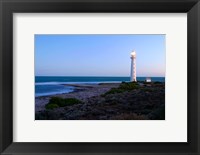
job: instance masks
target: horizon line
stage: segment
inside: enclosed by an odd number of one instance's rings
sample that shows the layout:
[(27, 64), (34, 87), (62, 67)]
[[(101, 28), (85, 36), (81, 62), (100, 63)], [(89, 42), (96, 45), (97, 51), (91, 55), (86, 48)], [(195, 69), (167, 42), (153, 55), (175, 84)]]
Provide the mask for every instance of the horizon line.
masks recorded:
[[(90, 75), (86, 76), (82, 76), (78, 75), (79, 76), (67, 75), (35, 75), (35, 77), (131, 77), (129, 76), (88, 76)], [(166, 77), (164, 76), (135, 76), (138, 77)]]

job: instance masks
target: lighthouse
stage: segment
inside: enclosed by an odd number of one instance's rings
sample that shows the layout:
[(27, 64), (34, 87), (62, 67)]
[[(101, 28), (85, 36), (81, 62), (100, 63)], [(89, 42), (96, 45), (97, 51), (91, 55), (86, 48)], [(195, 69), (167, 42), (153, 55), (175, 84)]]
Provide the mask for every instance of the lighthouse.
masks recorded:
[(136, 52), (134, 51), (132, 52), (131, 53), (131, 58), (130, 56), (131, 60), (131, 68), (130, 81), (136, 82), (137, 81), (136, 78)]

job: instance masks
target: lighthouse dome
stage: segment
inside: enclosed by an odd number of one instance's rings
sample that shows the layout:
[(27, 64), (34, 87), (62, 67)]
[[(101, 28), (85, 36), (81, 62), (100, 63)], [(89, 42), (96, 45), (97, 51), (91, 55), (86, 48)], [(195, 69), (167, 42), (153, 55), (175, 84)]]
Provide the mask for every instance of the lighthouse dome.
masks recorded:
[(134, 51), (131, 52), (131, 57), (136, 57), (136, 52)]

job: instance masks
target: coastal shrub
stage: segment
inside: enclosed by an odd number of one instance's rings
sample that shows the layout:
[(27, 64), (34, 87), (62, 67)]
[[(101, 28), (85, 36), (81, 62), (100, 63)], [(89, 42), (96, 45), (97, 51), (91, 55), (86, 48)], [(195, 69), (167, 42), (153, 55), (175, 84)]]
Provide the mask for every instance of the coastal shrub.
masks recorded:
[(129, 90), (138, 89), (139, 88), (139, 84), (136, 82), (130, 82), (128, 83), (124, 82), (126, 83), (121, 83), (119, 87), (119, 89), (125, 90)]
[(153, 120), (164, 120), (165, 118), (165, 105), (164, 104), (160, 106), (160, 107), (153, 111), (149, 114), (149, 118)]
[(42, 111), (36, 112), (35, 117), (36, 120), (55, 120), (62, 119), (62, 115), (61, 114), (63, 113), (59, 113), (51, 110), (44, 110)]
[(47, 115), (47, 111), (38, 111), (40, 112), (36, 112), (35, 115), (35, 120), (44, 120), (48, 119)]
[(65, 105), (70, 105), (82, 103), (81, 101), (75, 98), (66, 98), (65, 100), (64, 98), (65, 104), (63, 105), (67, 106)]
[(121, 93), (125, 91), (124, 90), (117, 88), (111, 88), (109, 91), (102, 95), (103, 96), (105, 96), (109, 94)]
[(139, 84), (136, 82), (122, 82), (118, 88), (112, 88), (107, 92), (105, 94), (101, 95), (103, 97), (109, 94), (123, 93), (123, 92), (132, 90), (137, 89), (139, 88)]
[(153, 89), (149, 88), (142, 88), (143, 91), (148, 92), (153, 92)]
[(81, 103), (81, 101), (75, 98), (66, 98), (66, 99), (58, 97), (52, 97), (49, 102), (49, 104), (56, 104), (60, 107), (67, 106), (67, 105), (71, 105)]
[(48, 104), (55, 104), (59, 105), (63, 103), (61, 102), (64, 102), (64, 99), (59, 97), (53, 97), (50, 99)]
[(60, 107), (56, 104), (46, 104), (45, 107), (47, 109), (51, 109), (51, 110), (55, 108), (56, 108)]
[(135, 113), (123, 113), (112, 117), (111, 119), (114, 120), (148, 120), (148, 117), (145, 115), (139, 115)]
[(68, 106), (76, 104), (82, 103), (81, 101), (75, 98), (68, 98), (64, 99), (59, 97), (52, 97), (49, 101), (49, 103), (44, 107), (47, 109), (53, 109), (55, 108)]
[(158, 82), (154, 82), (154, 86), (157, 87), (165, 87), (165, 83), (164, 82), (160, 82), (156, 81)]

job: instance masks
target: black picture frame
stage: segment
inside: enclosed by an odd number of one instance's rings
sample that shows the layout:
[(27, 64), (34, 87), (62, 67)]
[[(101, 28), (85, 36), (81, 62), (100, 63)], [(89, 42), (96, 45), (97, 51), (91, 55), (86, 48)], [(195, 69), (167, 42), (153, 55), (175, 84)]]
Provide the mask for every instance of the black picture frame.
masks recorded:
[[(200, 82), (197, 81), (200, 76), (200, 62), (200, 54), (198, 53), (200, 49), (200, 44), (199, 40), (200, 34), (200, 4), (199, 0), (0, 0), (0, 153), (3, 154), (60, 154), (97, 154), (101, 155), (112, 154), (124, 154), (122, 155), (131, 154), (137, 155), (150, 154), (168, 154), (195, 155), (200, 154), (200, 103), (199, 105), (200, 94), (198, 97), (200, 86)], [(121, 13), (125, 12), (158, 13), (187, 13), (187, 21), (188, 27), (187, 31), (188, 39), (187, 38), (188, 45), (187, 52), (188, 56), (187, 61), (188, 62), (187, 66), (188, 72), (187, 79), (188, 97), (188, 142), (186, 143), (105, 143), (53, 143), (55, 142), (47, 143), (19, 143), (13, 142), (13, 63), (13, 13), (50, 13), (48, 12), (54, 13), (79, 12), (104, 12)]]

